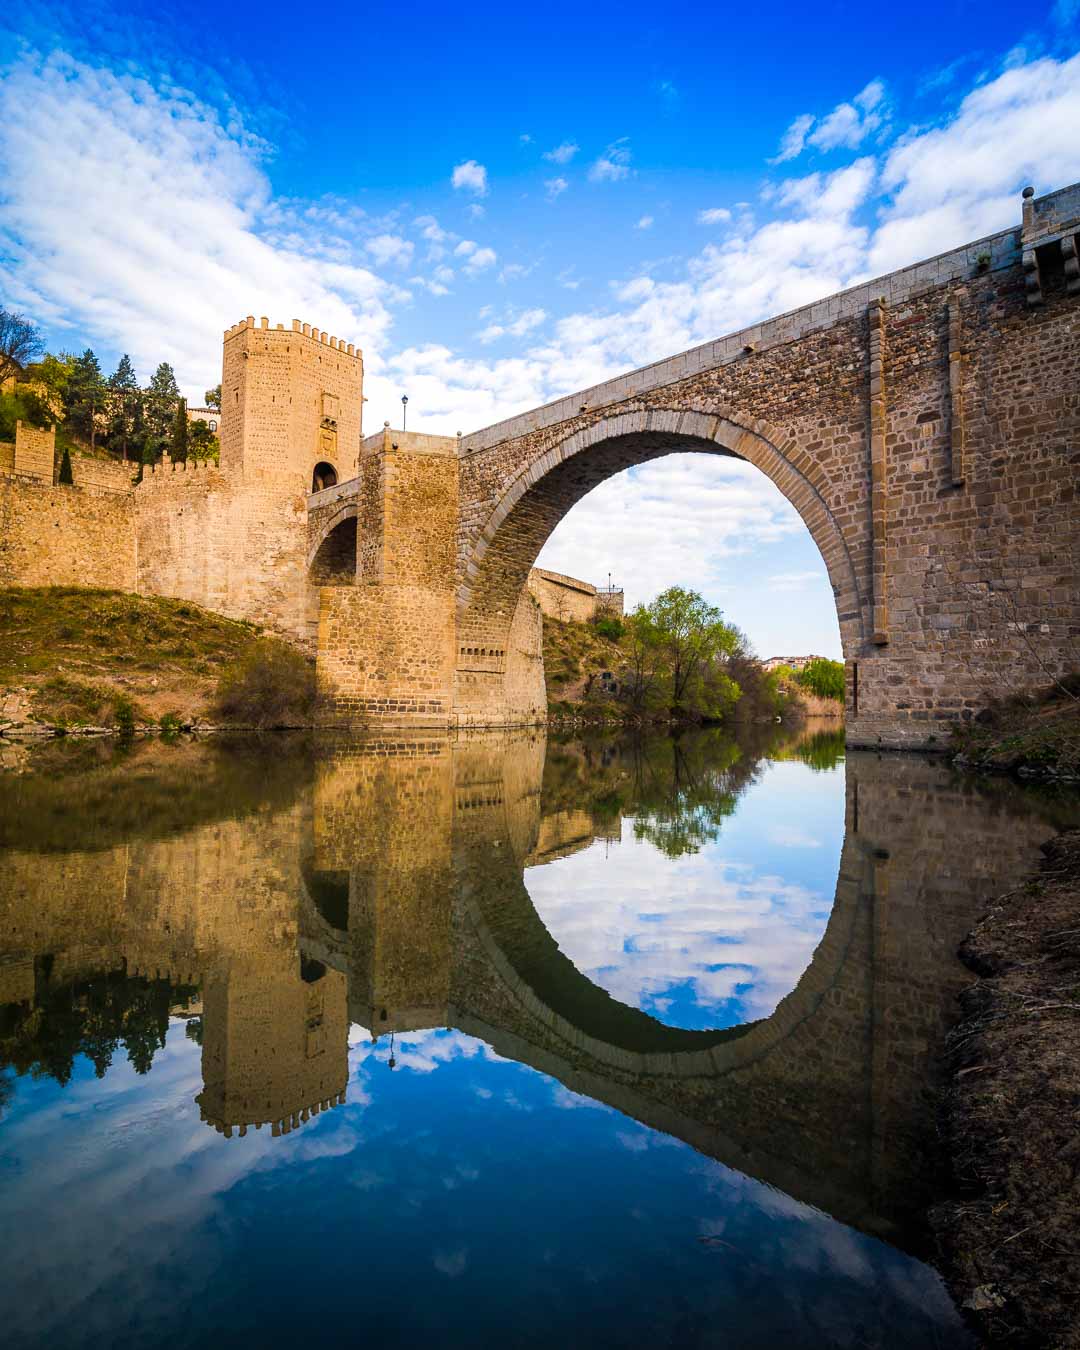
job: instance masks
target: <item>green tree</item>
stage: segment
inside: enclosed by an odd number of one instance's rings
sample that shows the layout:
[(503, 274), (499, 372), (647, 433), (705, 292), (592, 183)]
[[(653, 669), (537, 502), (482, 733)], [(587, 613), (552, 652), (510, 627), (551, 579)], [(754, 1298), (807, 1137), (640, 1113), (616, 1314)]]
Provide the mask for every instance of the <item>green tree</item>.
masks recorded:
[(188, 455), (188, 418), (186, 400), (181, 397), (177, 403), (173, 423), (171, 446), (171, 456), (174, 461), (181, 462), (186, 462)]
[(57, 409), (58, 415), (67, 407), (69, 399), (69, 385), (77, 358), (71, 353), (61, 352), (56, 354), (48, 353), (32, 369), (33, 378), (41, 383), (48, 392), (49, 402)]
[(222, 387), (220, 383), (216, 386), (206, 390), (204, 395), (206, 407), (220, 411), (221, 407)]
[(217, 437), (211, 432), (207, 423), (200, 421), (195, 421), (188, 427), (189, 445), (189, 455), (194, 461), (219, 463), (220, 442)]
[(795, 676), (797, 684), (819, 698), (830, 699), (843, 703), (845, 698), (844, 663), (824, 658), (814, 658)]
[(46, 428), (54, 422), (53, 411), (35, 390), (24, 384), (17, 384), (11, 393), (0, 394), (0, 441), (13, 441), (16, 436), (16, 422), (20, 420), (38, 428)]
[(109, 411), (109, 434), (111, 442), (119, 445), (124, 459), (127, 460), (129, 445), (141, 445), (142, 396), (130, 357), (125, 353), (121, 358), (116, 371), (108, 380), (107, 396)]
[(148, 431), (143, 433), (138, 474), (135, 482), (141, 482), (147, 468), (152, 468), (157, 461), (157, 445), (153, 436)]
[(69, 449), (66, 445), (63, 450), (58, 479), (59, 485), (74, 485), (74, 481)]
[(724, 663), (739, 647), (739, 633), (733, 626), (724, 622), (721, 611), (710, 604), (698, 592), (677, 586), (668, 588), (645, 608), (653, 641), (657, 646), (668, 675), (670, 708), (674, 716), (710, 716), (722, 710), (709, 704), (733, 702), (738, 696), (737, 686), (732, 691), (730, 679), (723, 670)]
[(173, 423), (176, 407), (180, 394), (172, 367), (163, 361), (157, 368), (145, 393), (145, 411), (147, 431), (155, 438), (156, 447), (160, 450), (168, 441)]
[(91, 449), (95, 449), (98, 418), (103, 409), (105, 401), (105, 386), (99, 362), (92, 349), (87, 348), (80, 357), (72, 358), (65, 391), (65, 401), (67, 408), (66, 421), (74, 435), (90, 443)]

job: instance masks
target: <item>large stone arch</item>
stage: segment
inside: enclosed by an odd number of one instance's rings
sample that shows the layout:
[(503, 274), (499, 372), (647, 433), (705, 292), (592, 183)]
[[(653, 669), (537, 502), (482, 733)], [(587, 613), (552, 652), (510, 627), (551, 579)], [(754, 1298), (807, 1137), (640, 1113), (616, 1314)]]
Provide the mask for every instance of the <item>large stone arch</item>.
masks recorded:
[(633, 411), (604, 417), (579, 430), (527, 463), (501, 492), (467, 554), (457, 596), (459, 617), (467, 628), (476, 620), (486, 623), (496, 612), (512, 619), (514, 601), (544, 540), (571, 507), (595, 486), (620, 471), (678, 451), (692, 450), (724, 454), (753, 463), (777, 486), (805, 523), (823, 558), (834, 593), (845, 655), (853, 655), (867, 635), (868, 586), (860, 580), (857, 548), (850, 545), (827, 500), (831, 487), (822, 468), (785, 433), (765, 421), (742, 424), (731, 409), (715, 414), (673, 409)]

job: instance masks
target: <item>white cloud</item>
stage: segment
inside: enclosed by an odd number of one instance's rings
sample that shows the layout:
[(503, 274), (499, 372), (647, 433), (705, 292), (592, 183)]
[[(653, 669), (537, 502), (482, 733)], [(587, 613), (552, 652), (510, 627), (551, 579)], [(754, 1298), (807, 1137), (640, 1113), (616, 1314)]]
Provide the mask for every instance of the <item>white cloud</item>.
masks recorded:
[(419, 229), (422, 238), (436, 244), (446, 242), (450, 237), (446, 231), (440, 227), (435, 216), (431, 215), (421, 215), (414, 220), (414, 226)]
[(768, 581), (770, 590), (783, 591), (801, 591), (811, 585), (821, 583), (823, 576), (822, 571), (805, 570), (797, 572), (776, 574), (769, 577)]
[(543, 159), (561, 165), (569, 163), (577, 153), (580, 147), (574, 141), (565, 141), (551, 150), (543, 153)]
[(592, 182), (614, 182), (627, 178), (630, 172), (631, 153), (625, 143), (626, 137), (608, 146), (607, 150), (592, 164), (587, 175)]
[(544, 185), (547, 197), (550, 202), (556, 199), (569, 188), (569, 181), (565, 178), (560, 176), (545, 181)]
[(881, 81), (872, 81), (849, 103), (841, 103), (829, 113), (807, 137), (808, 143), (825, 151), (839, 148), (856, 149), (868, 135), (880, 128), (885, 120), (884, 86)]
[(454, 189), (468, 191), (479, 197), (487, 196), (488, 188), (487, 169), (475, 160), (468, 160), (454, 167), (451, 177), (451, 183)]
[(808, 144), (825, 151), (840, 148), (855, 149), (872, 133), (883, 127), (887, 119), (884, 83), (874, 79), (849, 102), (842, 102), (819, 121), (811, 114), (802, 114), (794, 119), (784, 134), (777, 155), (769, 162), (779, 164), (798, 157)]
[(483, 218), (486, 214), (485, 208), (477, 202), (473, 202), (468, 205), (466, 209), (466, 214), (472, 219), (477, 220)]
[(814, 123), (815, 119), (813, 114), (802, 114), (794, 119), (784, 134), (777, 155), (769, 162), (776, 164), (795, 158), (801, 153), (805, 146), (807, 134)]
[(388, 234), (380, 234), (367, 240), (364, 247), (380, 265), (394, 264), (404, 267), (410, 262), (414, 251), (413, 243), (399, 236)]
[(644, 215), (638, 219), (634, 227), (639, 230), (648, 230), (654, 225), (654, 217), (650, 215)]
[[(143, 379), (161, 359), (175, 366), (186, 392), (196, 396), (219, 379), (222, 328), (251, 311), (287, 324), (295, 316), (371, 349), (384, 338), (390, 322), (389, 305), (406, 295), (354, 259), (364, 251), (344, 241), (328, 257), (324, 241), (328, 208), (307, 213), (273, 200), (255, 148), (237, 126), (224, 127), (216, 111), (175, 86), (160, 91), (138, 76), (95, 68), (61, 54), (44, 58), (30, 52), (5, 71), (0, 87), (0, 253), (6, 258), (5, 299), (58, 330), (130, 353)], [(78, 229), (72, 227), (71, 203), (78, 202)]]
[(604, 577), (615, 561), (630, 606), (693, 574), (701, 587), (725, 575), (731, 560), (762, 547), (779, 544), (800, 534), (803, 527), (796, 512), (767, 478), (752, 466), (725, 456), (693, 452), (671, 455), (608, 480), (588, 494), (556, 528), (542, 550), (541, 566), (590, 579)]
[(699, 224), (708, 225), (715, 225), (729, 222), (732, 218), (732, 213), (728, 208), (715, 208), (703, 209), (698, 213), (697, 220)]
[(546, 311), (541, 308), (532, 308), (522, 312), (503, 324), (490, 324), (477, 335), (477, 340), (486, 345), (504, 336), (522, 337), (539, 327), (548, 317)]

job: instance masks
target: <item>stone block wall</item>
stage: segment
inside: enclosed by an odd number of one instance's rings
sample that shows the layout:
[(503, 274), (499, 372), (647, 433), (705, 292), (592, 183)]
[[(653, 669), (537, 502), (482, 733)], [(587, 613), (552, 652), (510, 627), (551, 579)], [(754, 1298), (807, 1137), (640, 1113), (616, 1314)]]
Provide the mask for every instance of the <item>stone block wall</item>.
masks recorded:
[(453, 692), (454, 610), (451, 592), (416, 586), (361, 586), (322, 589), (317, 668), (319, 692), (324, 704), (323, 720), (332, 726), (376, 719), (404, 726), (446, 726), (450, 724)]
[(589, 622), (596, 616), (598, 609), (597, 588), (589, 583), (544, 569), (534, 568), (529, 572), (527, 584), (529, 591), (538, 603), (543, 614), (561, 621)]
[(13, 478), (0, 478), (0, 586), (40, 586), (69, 585), (131, 591), (137, 590), (136, 548), (131, 495), (40, 485)]
[(73, 455), (71, 459), (75, 487), (122, 493), (127, 493), (131, 491), (137, 468), (136, 464), (94, 458), (89, 456)]
[(55, 446), (55, 427), (39, 428), (19, 420), (16, 424), (16, 435), (13, 472), (18, 476), (43, 484), (52, 484), (54, 480)]

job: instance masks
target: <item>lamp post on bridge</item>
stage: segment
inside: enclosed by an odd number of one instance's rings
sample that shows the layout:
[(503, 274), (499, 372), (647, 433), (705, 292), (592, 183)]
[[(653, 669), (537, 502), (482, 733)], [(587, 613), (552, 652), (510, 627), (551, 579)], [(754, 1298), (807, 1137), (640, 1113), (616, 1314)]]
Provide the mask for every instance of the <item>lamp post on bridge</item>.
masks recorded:
[(403, 409), (403, 432), (406, 428), (406, 420), (408, 397), (407, 395), (403, 394), (401, 398)]

